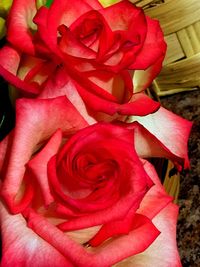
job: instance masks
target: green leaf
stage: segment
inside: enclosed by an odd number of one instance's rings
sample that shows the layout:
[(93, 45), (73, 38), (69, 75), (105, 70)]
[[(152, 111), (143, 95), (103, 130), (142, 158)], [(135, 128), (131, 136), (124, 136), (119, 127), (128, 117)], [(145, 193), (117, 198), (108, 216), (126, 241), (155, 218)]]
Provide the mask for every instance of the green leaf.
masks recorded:
[(0, 18), (0, 39), (4, 37), (6, 32), (5, 21), (6, 20), (1, 17)]
[(45, 5), (46, 7), (50, 7), (53, 1), (54, 0), (47, 0)]
[(105, 7), (109, 6), (116, 3), (120, 1), (121, 0), (99, 0), (100, 3)]
[(0, 16), (4, 17), (4, 19), (7, 15), (12, 4), (12, 1), (14, 0), (1, 0), (0, 3)]

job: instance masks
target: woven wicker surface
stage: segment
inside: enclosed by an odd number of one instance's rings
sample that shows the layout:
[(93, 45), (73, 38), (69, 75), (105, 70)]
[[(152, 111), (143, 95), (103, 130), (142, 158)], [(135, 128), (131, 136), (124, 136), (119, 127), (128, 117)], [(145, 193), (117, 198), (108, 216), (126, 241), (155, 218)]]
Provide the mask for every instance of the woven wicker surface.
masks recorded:
[(165, 35), (165, 39), (168, 45), (168, 48), (166, 58), (164, 62), (164, 66), (159, 76), (154, 83), (154, 87), (159, 95), (163, 95), (186, 90), (192, 90), (200, 86), (200, 0), (171, 0), (155, 1), (145, 0), (141, 1), (131, 0), (139, 6), (145, 7), (145, 12), (151, 17), (159, 20)]

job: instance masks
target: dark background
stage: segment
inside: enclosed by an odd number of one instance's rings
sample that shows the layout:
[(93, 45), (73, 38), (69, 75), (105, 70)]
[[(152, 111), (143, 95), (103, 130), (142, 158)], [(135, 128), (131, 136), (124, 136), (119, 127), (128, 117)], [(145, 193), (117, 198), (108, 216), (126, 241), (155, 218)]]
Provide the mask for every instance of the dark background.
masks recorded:
[(193, 126), (190, 137), (189, 142), (189, 154), (191, 166), (191, 170), (183, 171), (181, 174), (181, 184), (180, 188), (179, 201), (180, 211), (177, 229), (177, 234), (178, 246), (183, 266), (184, 267), (200, 267), (200, 89), (190, 92), (185, 93), (181, 93), (166, 97), (161, 98), (162, 105), (168, 109), (181, 116), (193, 122)]

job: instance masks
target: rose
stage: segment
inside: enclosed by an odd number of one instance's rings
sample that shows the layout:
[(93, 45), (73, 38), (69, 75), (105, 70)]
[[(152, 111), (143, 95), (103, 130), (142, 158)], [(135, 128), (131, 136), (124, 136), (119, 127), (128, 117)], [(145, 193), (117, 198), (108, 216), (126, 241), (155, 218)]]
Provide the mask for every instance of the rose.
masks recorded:
[(142, 93), (160, 71), (166, 48), (161, 29), (158, 22), (147, 17), (141, 9), (136, 7), (128, 1), (124, 1), (103, 9), (98, 1), (89, 1), (77, 0), (75, 5), (71, 5), (71, 1), (54, 0), (50, 8), (42, 6), (38, 11), (34, 0), (24, 1), (14, 0), (8, 22), (8, 30), (7, 39), (11, 42), (0, 51), (0, 73), (10, 82), (20, 89), (33, 94), (40, 94), (44, 97), (48, 97), (50, 91), (56, 96), (58, 90), (60, 95), (66, 94), (70, 100), (74, 98), (69, 88), (73, 86), (73, 91), (78, 91), (85, 103), (90, 113), (102, 112), (112, 115), (116, 113), (124, 115), (144, 115), (154, 112), (160, 105), (148, 98)]
[[(64, 96), (53, 99), (38, 99), (32, 100), (24, 99), (17, 101), (16, 112), (16, 129), (0, 144), (1, 194), (8, 211), (1, 204), (1, 222), (3, 242), (3, 253), (2, 266), (60, 266), (110, 266), (132, 255), (139, 254), (130, 259), (131, 264), (140, 262), (140, 266), (154, 266), (158, 262), (154, 252), (163, 256), (162, 266), (180, 266), (175, 243), (175, 224), (177, 209), (171, 202), (171, 198), (165, 193), (153, 169), (149, 163), (139, 158), (145, 156), (166, 156), (174, 160), (177, 164), (182, 161), (180, 155), (186, 155), (185, 147), (176, 142), (172, 150), (179, 150), (180, 154), (175, 155), (166, 147), (166, 143), (160, 147), (162, 135), (159, 131), (157, 138), (136, 122), (127, 125), (100, 123), (89, 126), (72, 105)], [(177, 120), (176, 127), (176, 135), (169, 127), (173, 125), (168, 117), (169, 139), (178, 134), (186, 136), (190, 126), (183, 119)], [(156, 239), (159, 233), (152, 222), (152, 218), (162, 234)], [(90, 248), (82, 247), (83, 243), (91, 244)], [(154, 250), (153, 258), (148, 255)], [(83, 229), (82, 235), (78, 229)], [(12, 215), (8, 212), (20, 214)], [(27, 227), (24, 218), (28, 221)], [(155, 185), (152, 186), (151, 178)], [(185, 125), (185, 129), (179, 126)], [(168, 224), (166, 225), (166, 215)], [(145, 250), (144, 254), (140, 253)]]

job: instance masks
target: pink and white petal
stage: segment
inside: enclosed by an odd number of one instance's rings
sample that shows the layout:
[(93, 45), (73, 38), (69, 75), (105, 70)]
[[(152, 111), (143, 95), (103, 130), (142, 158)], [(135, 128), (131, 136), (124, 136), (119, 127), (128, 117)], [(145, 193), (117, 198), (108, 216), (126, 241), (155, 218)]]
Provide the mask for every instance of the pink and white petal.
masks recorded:
[(11, 73), (16, 75), (17, 73), (20, 62), (21, 56), (21, 52), (17, 51), (16, 49), (11, 46), (6, 45), (0, 49), (0, 65), (4, 68)]
[(147, 33), (145, 41), (141, 51), (140, 52), (137, 57), (133, 64), (130, 67), (130, 69), (141, 70), (141, 69), (145, 70), (146, 69), (152, 65), (161, 58), (163, 60), (166, 53), (166, 50), (167, 46), (164, 40), (164, 36), (158, 21), (152, 19), (148, 17), (146, 17), (147, 27)]
[(33, 19), (33, 21), (37, 26), (36, 40), (35, 44), (35, 48), (37, 51), (37, 52), (46, 54), (47, 53), (49, 57), (49, 53), (52, 51), (48, 49), (51, 47), (50, 42), (49, 40), (48, 42), (48, 34), (47, 21), (49, 10), (50, 9), (45, 6), (41, 6), (39, 10), (37, 12)]
[(140, 16), (144, 17), (144, 13), (143, 13), (142, 9), (138, 8), (134, 5), (128, 1), (120, 1), (120, 2), (103, 9), (99, 11), (104, 17), (108, 24), (112, 30), (113, 31), (127, 31), (134, 20), (137, 20)]
[(133, 81), (134, 85), (134, 91), (135, 93), (143, 90), (147, 88), (152, 82), (154, 78), (158, 75), (161, 70), (163, 61), (166, 53), (166, 42), (165, 44), (163, 33), (158, 22), (158, 21), (150, 19), (149, 17), (146, 17), (147, 23), (147, 35), (143, 47), (135, 61), (130, 67), (130, 68), (135, 70)]
[(38, 215), (31, 211), (28, 215), (28, 222), (30, 227), (40, 236), (50, 244), (55, 247), (58, 251), (64, 255), (76, 266), (85, 267), (105, 267), (110, 266), (132, 255), (134, 255), (143, 251), (155, 240), (160, 233), (154, 225), (148, 219), (145, 224), (138, 225), (138, 227), (132, 231), (127, 235), (124, 235), (107, 243), (95, 250), (85, 249), (66, 235), (65, 235), (58, 229), (53, 225), (49, 223), (46, 219)]
[(33, 37), (32, 30), (36, 30), (36, 26), (32, 21), (33, 18), (36, 13), (36, 9), (35, 2), (34, 0), (14, 0), (11, 9), (9, 13), (8, 22), (7, 33), (7, 37), (8, 41), (20, 50), (27, 53), (31, 55), (34, 55), (35, 51), (33, 41)]
[[(122, 1), (117, 4), (101, 10), (101, 12), (110, 27), (115, 33), (116, 30), (116, 36), (121, 47), (116, 53), (109, 55), (112, 56), (105, 61), (106, 65), (110, 65), (113, 71), (117, 72), (120, 70), (129, 68), (130, 65), (137, 59), (137, 55), (140, 51), (143, 46), (146, 37), (147, 27), (146, 19), (142, 10), (138, 8), (133, 5), (128, 1)], [(129, 48), (128, 50), (126, 46), (128, 44)]]
[(135, 142), (135, 148), (140, 158), (152, 158), (154, 157), (167, 158), (173, 161), (176, 165), (181, 167), (183, 164), (183, 159), (175, 155), (159, 140), (150, 132), (142, 125), (136, 121), (131, 124), (127, 124), (126, 127), (127, 127), (134, 130)]
[(143, 190), (140, 194), (134, 194), (134, 197), (133, 195), (133, 191), (132, 191), (115, 204), (115, 205), (100, 211), (97, 211), (78, 218), (74, 218), (66, 222), (64, 222), (58, 225), (59, 229), (66, 231), (76, 230), (84, 228), (86, 228), (103, 224), (110, 222), (114, 220), (120, 220), (127, 215), (127, 213), (130, 209), (137, 210), (139, 206), (139, 204), (144, 196), (146, 192), (146, 191)]
[(153, 100), (143, 93), (136, 93), (138, 94), (133, 94), (133, 95), (129, 103), (122, 104), (121, 106), (119, 105), (117, 112), (122, 115), (130, 115), (143, 116), (156, 112), (160, 107), (160, 103)]
[[(84, 77), (85, 77), (91, 81), (91, 86), (93, 85), (94, 89), (94, 93), (98, 94), (102, 96), (102, 98), (113, 101), (117, 101), (121, 103), (129, 100), (131, 95), (133, 94), (133, 87), (132, 78), (129, 72), (127, 71), (123, 71), (122, 73), (114, 74), (112, 72), (106, 71), (97, 70), (93, 71), (90, 71), (84, 72)], [(95, 85), (102, 89), (100, 90), (95, 90)], [(108, 94), (109, 92), (110, 96)]]
[(33, 96), (39, 94), (40, 90), (40, 87), (36, 84), (35, 83), (29, 84), (21, 80), (15, 75), (11, 73), (4, 68), (0, 65), (0, 75), (3, 76), (6, 81), (13, 85), (21, 91), (27, 96)]
[(47, 82), (43, 90), (39, 96), (39, 98), (43, 99), (48, 98), (54, 98), (60, 96), (67, 96), (67, 97), (71, 103), (73, 103), (74, 107), (78, 110), (80, 114), (87, 122), (89, 125), (96, 123), (96, 121), (89, 113), (84, 102), (83, 101), (76, 88), (76, 86), (72, 79), (68, 76), (67, 72), (63, 69), (58, 70), (60, 71), (55, 72), (53, 77), (47, 81)]
[(189, 163), (188, 154), (187, 144), (192, 125), (192, 123), (169, 111), (162, 107), (158, 111), (152, 114), (142, 117), (137, 117), (135, 116), (131, 118), (131, 121), (138, 121), (142, 125), (164, 145), (168, 150), (176, 156), (184, 160), (184, 167), (187, 168), (189, 167)]
[(54, 200), (50, 192), (47, 173), (47, 164), (49, 160), (52, 156), (56, 154), (60, 146), (62, 139), (62, 133), (60, 129), (59, 128), (52, 136), (48, 142), (42, 150), (34, 157), (28, 162), (27, 167), (30, 169), (38, 183), (42, 193), (44, 201), (46, 206), (50, 205)]
[(10, 139), (8, 134), (0, 143), (0, 180), (2, 175), (2, 170), (5, 163), (5, 160), (6, 156), (10, 141), (11, 137)]
[(160, 233), (160, 232), (154, 225), (150, 220), (143, 220), (143, 223), (140, 224), (133, 230), (128, 234), (127, 235), (123, 235), (115, 239), (111, 242), (109, 242), (98, 249), (96, 251), (97, 258), (101, 260), (106, 265), (101, 265), (104, 266), (112, 266), (116, 263), (121, 261), (130, 256), (135, 255), (144, 251), (157, 239)]
[(151, 223), (149, 219), (146, 217), (140, 214), (136, 214), (134, 209), (131, 209), (125, 217), (121, 220), (116, 220), (109, 223), (104, 224), (100, 229), (88, 242), (92, 247), (97, 247), (110, 238), (115, 238), (120, 236), (121, 235), (126, 235), (130, 233), (131, 231), (136, 229), (140, 226), (147, 223)]
[(113, 114), (117, 113), (121, 115), (129, 115), (144, 116), (153, 112), (157, 111), (160, 106), (160, 104), (159, 103), (154, 101), (142, 93), (136, 94), (132, 97), (132, 102), (121, 104), (114, 102), (108, 101), (86, 90), (85, 89), (85, 88), (81, 86), (76, 84), (76, 87), (83, 100), (86, 104), (92, 110), (96, 112), (102, 112), (106, 113), (110, 115), (115, 115)]
[(38, 87), (45, 82), (48, 77), (52, 75), (56, 67), (50, 60), (48, 61), (46, 61), (40, 58), (24, 55), (23, 56), (21, 59), (20, 65), (18, 69), (17, 76), (26, 83), (29, 84), (33, 83), (38, 84)]
[(147, 193), (144, 197), (137, 212), (138, 213), (143, 215), (149, 218), (150, 219), (152, 219), (164, 208), (174, 199), (168, 195), (165, 190), (161, 183), (156, 171), (152, 164), (145, 160), (142, 160), (144, 168), (147, 173), (152, 180), (154, 184), (149, 190)]
[[(77, 0), (76, 1), (76, 5), (72, 5), (70, 0), (65, 0), (67, 1), (54, 0), (48, 11), (42, 11), (41, 17), (40, 15), (39, 17), (39, 21), (37, 18), (35, 22), (39, 25), (38, 26), (40, 32), (40, 36), (42, 36), (43, 40), (50, 49), (58, 52), (57, 45), (57, 33), (59, 25), (63, 24), (68, 27), (79, 17), (83, 14), (92, 9), (85, 1)], [(44, 21), (43, 22), (42, 14), (45, 13)]]
[(161, 267), (181, 267), (181, 264), (176, 242), (176, 226), (178, 211), (178, 207), (174, 204), (171, 203), (163, 209), (153, 220), (153, 222), (158, 229), (159, 229), (161, 233), (153, 243), (142, 253), (128, 259), (121, 263), (114, 265), (117, 267), (130, 267), (134, 266), (141, 267), (156, 267), (154, 266)]
[(78, 40), (77, 39), (71, 31), (65, 26), (63, 25), (59, 27), (59, 31), (62, 35), (61, 39), (59, 43), (59, 47), (62, 52), (68, 55), (75, 57), (83, 58), (88, 60), (97, 58), (96, 57), (96, 53), (90, 49), (88, 48)]
[[(70, 0), (65, 0), (67, 1), (62, 2), (58, 0), (54, 0), (49, 10), (49, 17), (48, 19), (50, 23), (50, 21), (54, 24), (52, 25), (54, 29), (63, 24), (67, 26), (68, 27), (78, 18), (85, 13), (93, 9), (92, 8), (87, 2), (88, 1), (76, 0), (76, 5), (72, 5)], [(51, 27), (51, 25), (47, 25), (50, 27)]]
[(142, 91), (148, 88), (149, 84), (150, 85), (160, 72), (161, 70), (164, 57), (161, 56), (157, 61), (145, 70), (137, 70), (134, 72), (133, 81), (134, 89), (134, 93), (137, 93)]
[(21, 99), (16, 102), (16, 126), (14, 132), (14, 140), (11, 148), (6, 177), (2, 185), (1, 194), (6, 202), (10, 210), (14, 212), (14, 200), (19, 190), (25, 171), (25, 165), (30, 159), (32, 154), (39, 148), (41, 144), (59, 128), (66, 134), (71, 134), (81, 128), (88, 126), (87, 122), (82, 118), (80, 114), (70, 102), (69, 102), (65, 96), (52, 99)]
[(20, 266), (27, 267), (33, 266), (38, 267), (50, 267), (54, 266), (57, 267), (66, 266), (73, 267), (74, 265), (65, 257), (52, 246), (45, 241), (41, 238), (29, 228), (28, 228), (25, 220), (21, 214), (15, 215), (11, 215), (5, 208), (1, 202), (0, 205), (0, 216), (1, 220), (0, 222), (1, 226), (2, 242), (2, 252), (1, 267), (22, 267)]
[(20, 63), (21, 57), (21, 53), (11, 46), (5, 45), (0, 51), (0, 75), (2, 76), (10, 83), (21, 90), (29, 94), (38, 94), (40, 89), (39, 88), (36, 84), (32, 83), (27, 83), (22, 80), (16, 76)]
[(37, 214), (33, 211), (28, 211), (26, 215), (28, 222), (28, 226), (39, 236), (49, 244), (51, 244), (57, 251), (63, 255), (73, 263), (73, 267), (74, 266), (86, 267), (84, 266), (90, 267), (101, 266), (96, 264), (96, 262), (94, 258), (94, 254), (87, 252), (85, 248), (79, 244), (74, 241), (57, 228), (43, 217)]

